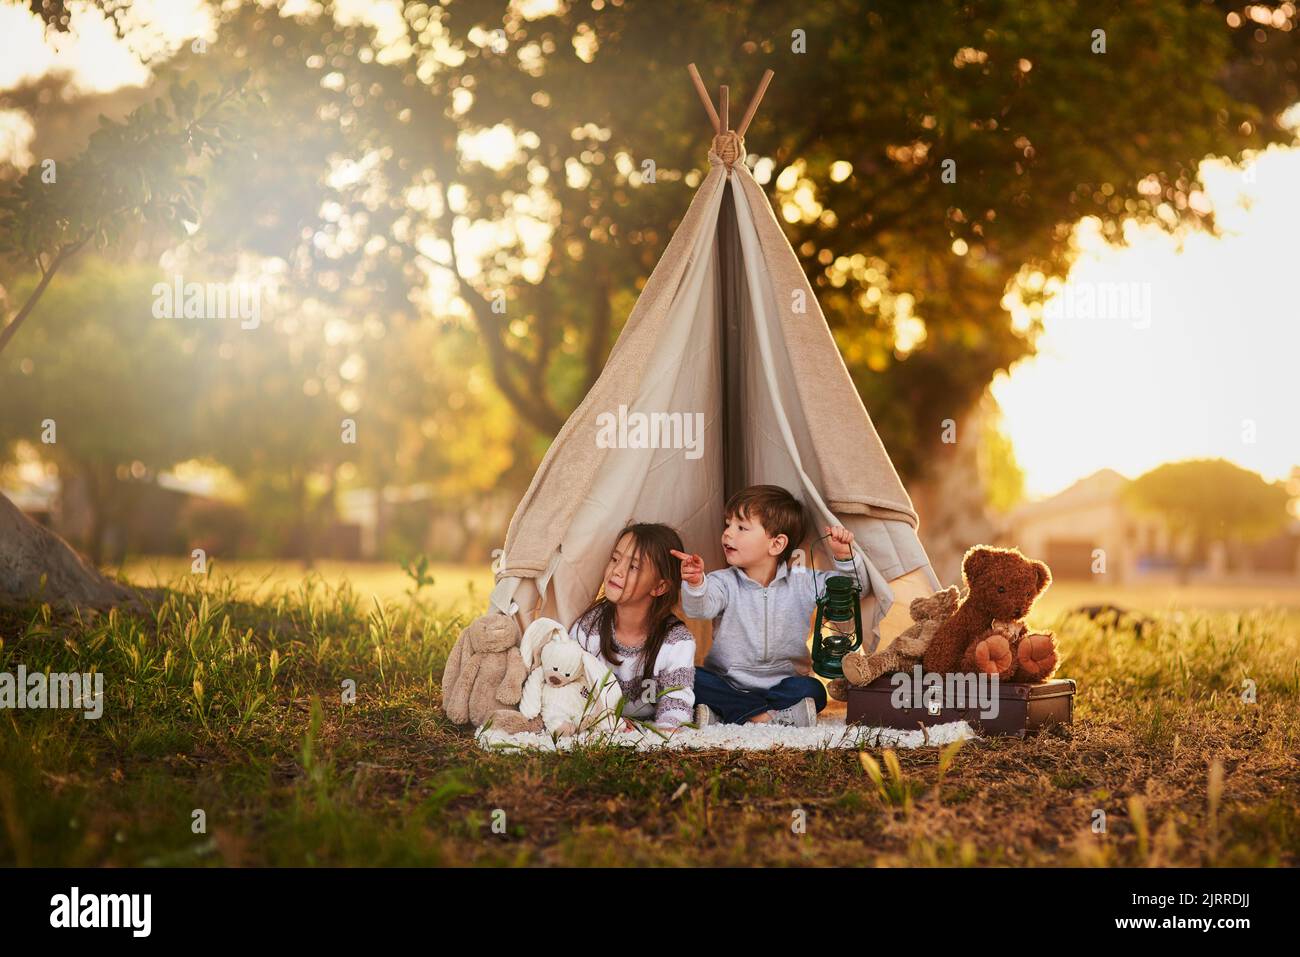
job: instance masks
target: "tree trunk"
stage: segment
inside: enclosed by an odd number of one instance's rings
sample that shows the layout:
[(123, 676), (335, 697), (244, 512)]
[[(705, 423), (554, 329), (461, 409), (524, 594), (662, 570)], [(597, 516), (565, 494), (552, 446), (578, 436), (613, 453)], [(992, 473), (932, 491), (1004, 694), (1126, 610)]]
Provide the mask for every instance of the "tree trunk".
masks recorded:
[(90, 533), (85, 545), (90, 564), (96, 568), (105, 562), (105, 548), (108, 532), (113, 522), (114, 510), (111, 506), (116, 479), (115, 470), (99, 463), (81, 464), (78, 469), (85, 480), (85, 485), (91, 513)]
[(297, 559), (302, 565), (303, 571), (310, 571), (313, 565), (307, 540), (306, 476), (297, 467), (291, 467), (289, 471), (289, 483), (290, 517), (283, 546), (285, 557)]
[(909, 493), (920, 519), (919, 536), (941, 585), (962, 584), (962, 559), (967, 549), (978, 544), (993, 544), (998, 537), (997, 524), (987, 504), (987, 493), (979, 468), (978, 445), (981, 432), (981, 414), (977, 404), (958, 419), (955, 443), (937, 443), (928, 454), (930, 473), (927, 479), (909, 486)]
[(388, 478), (387, 471), (378, 468), (375, 473), (374, 527), (371, 554), (363, 556), (374, 561), (384, 554), (384, 543), (387, 533), (388, 526), (387, 505), (384, 494)]
[[(326, 489), (319, 499), (312, 505), (304, 521), (304, 540), (306, 544), (307, 555), (305, 568), (313, 567), (319, 548), (321, 527), (332, 527), (337, 514), (335, 502), (337, 479), (337, 466), (328, 469)], [(329, 541), (331, 549), (337, 548), (335, 536), (331, 535)], [(336, 553), (331, 551), (331, 556)]]
[(471, 563), (476, 563), (480, 561), (481, 544), (477, 534), (476, 522), (469, 508), (464, 508), (455, 513), (461, 532), (461, 543), (458, 551), (462, 560)]
[(126, 588), (106, 578), (54, 533), (32, 521), (5, 496), (0, 495), (0, 600), (21, 602), (40, 601), (83, 607), (101, 608), (132, 600), (132, 593)]

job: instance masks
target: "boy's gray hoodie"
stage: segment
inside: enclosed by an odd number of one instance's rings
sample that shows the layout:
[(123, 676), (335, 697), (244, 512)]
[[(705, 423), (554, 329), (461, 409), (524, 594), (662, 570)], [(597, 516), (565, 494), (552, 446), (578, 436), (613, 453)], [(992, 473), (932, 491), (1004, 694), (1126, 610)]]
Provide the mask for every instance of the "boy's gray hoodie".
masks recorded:
[(708, 573), (698, 589), (682, 582), (682, 609), (689, 618), (714, 620), (712, 645), (703, 666), (745, 689), (764, 690), (797, 673), (793, 660), (809, 657), (807, 642), (818, 594), (824, 591), (826, 578), (837, 574), (853, 578), (855, 569), (863, 589), (871, 588), (866, 568), (855, 550), (853, 559), (837, 560), (833, 571), (811, 570), (801, 565), (792, 568), (781, 562), (771, 583), (764, 588), (735, 566)]

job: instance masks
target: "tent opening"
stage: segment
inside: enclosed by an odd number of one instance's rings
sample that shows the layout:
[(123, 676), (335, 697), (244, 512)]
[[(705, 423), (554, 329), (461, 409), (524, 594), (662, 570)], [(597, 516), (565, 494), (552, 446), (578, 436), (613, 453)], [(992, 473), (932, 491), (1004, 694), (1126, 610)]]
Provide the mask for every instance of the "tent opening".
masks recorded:
[(744, 367), (741, 335), (746, 307), (743, 255), (740, 246), (733, 188), (729, 181), (724, 190), (717, 234), (717, 255), (719, 270), (717, 313), (720, 363), (719, 380), (722, 385), (721, 435), (723, 491), (724, 500), (745, 487), (744, 474), (744, 434), (742, 384), (741, 374)]

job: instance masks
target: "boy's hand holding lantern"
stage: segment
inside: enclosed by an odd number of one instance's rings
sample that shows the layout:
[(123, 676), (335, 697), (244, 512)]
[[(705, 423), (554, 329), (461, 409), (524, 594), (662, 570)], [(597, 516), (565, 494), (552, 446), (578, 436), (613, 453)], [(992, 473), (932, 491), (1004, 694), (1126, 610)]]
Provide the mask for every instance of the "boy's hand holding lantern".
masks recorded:
[(829, 549), (836, 560), (845, 560), (852, 556), (852, 544), (854, 540), (853, 533), (841, 525), (826, 526), (826, 534), (830, 537)]

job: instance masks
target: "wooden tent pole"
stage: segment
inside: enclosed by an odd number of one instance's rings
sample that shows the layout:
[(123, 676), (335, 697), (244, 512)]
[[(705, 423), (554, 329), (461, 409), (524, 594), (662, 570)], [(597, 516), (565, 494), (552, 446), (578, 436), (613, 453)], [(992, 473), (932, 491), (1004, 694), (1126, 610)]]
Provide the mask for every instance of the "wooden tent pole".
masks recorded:
[(729, 95), (729, 87), (726, 85), (721, 85), (720, 89), (719, 112), (719, 128), (722, 133), (730, 130)]
[(695, 64), (691, 62), (688, 66), (688, 71), (690, 75), (715, 131), (715, 135), (721, 132), (719, 117), (709, 96)]
[(740, 124), (736, 131), (739, 137), (743, 138), (774, 75), (772, 69), (767, 69), (763, 75), (756, 92), (751, 100)]

